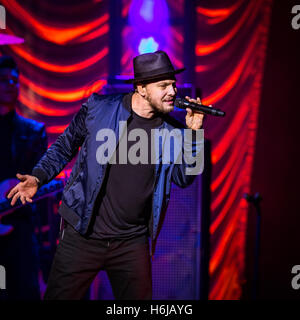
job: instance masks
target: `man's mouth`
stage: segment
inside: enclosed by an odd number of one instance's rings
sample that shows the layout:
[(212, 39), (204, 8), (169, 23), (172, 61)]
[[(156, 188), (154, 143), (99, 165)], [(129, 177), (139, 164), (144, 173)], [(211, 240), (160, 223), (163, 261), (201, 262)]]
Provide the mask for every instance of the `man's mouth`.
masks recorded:
[(173, 105), (174, 103), (174, 99), (169, 99), (171, 100), (165, 100), (164, 102), (168, 103), (169, 105)]

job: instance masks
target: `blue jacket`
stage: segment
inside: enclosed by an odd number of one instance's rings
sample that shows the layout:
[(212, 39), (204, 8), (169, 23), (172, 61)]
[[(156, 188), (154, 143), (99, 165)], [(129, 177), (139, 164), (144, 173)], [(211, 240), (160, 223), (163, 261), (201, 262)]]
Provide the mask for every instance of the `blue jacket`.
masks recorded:
[[(74, 117), (66, 129), (51, 146), (33, 170), (32, 174), (40, 179), (41, 185), (47, 183), (58, 175), (77, 153), (80, 146), (78, 157), (63, 192), (62, 201), (59, 211), (62, 217), (84, 236), (87, 231), (92, 214), (96, 198), (100, 190), (107, 164), (99, 164), (96, 158), (96, 150), (102, 143), (96, 140), (97, 132), (102, 128), (108, 128), (113, 130), (119, 138), (119, 121), (127, 121), (132, 111), (127, 109), (122, 102), (124, 94), (103, 95), (93, 94)], [(152, 203), (152, 216), (149, 222), (149, 230), (152, 241), (152, 255), (154, 252), (156, 240), (162, 225), (164, 215), (167, 208), (170, 196), (171, 181), (181, 187), (186, 187), (193, 182), (195, 175), (185, 175), (185, 169), (188, 165), (184, 162), (180, 164), (169, 163), (165, 165), (162, 161), (162, 154), (158, 154), (159, 161), (155, 166), (156, 173)], [(169, 116), (165, 116), (161, 128), (172, 130), (180, 123)], [(203, 139), (192, 143), (193, 155), (197, 152), (203, 152)], [(202, 164), (201, 172), (204, 170)]]

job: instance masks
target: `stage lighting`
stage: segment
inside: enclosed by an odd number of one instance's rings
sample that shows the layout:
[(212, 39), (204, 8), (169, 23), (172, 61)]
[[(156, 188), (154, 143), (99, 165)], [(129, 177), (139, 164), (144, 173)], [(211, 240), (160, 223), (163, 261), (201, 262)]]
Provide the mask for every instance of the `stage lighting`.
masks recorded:
[(159, 49), (157, 48), (163, 49), (164, 45), (166, 41), (163, 35), (169, 26), (169, 11), (168, 6), (165, 0), (132, 0), (132, 2), (129, 11), (129, 23), (132, 28), (133, 32), (131, 35), (131, 41), (134, 47), (140, 54), (145, 53), (153, 52)]
[(158, 50), (159, 45), (152, 36), (148, 38), (143, 38), (140, 42), (140, 44), (138, 50), (140, 54), (147, 53), (149, 53), (154, 52)]

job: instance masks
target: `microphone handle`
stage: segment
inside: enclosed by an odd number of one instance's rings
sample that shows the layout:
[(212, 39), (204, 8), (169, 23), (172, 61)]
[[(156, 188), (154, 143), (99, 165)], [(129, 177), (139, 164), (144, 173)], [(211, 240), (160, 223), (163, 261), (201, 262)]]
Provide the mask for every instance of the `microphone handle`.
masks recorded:
[(175, 106), (184, 109), (189, 108), (195, 111), (204, 112), (202, 113), (209, 114), (215, 116), (225, 117), (225, 112), (221, 110), (204, 105), (191, 102), (188, 101), (184, 99), (178, 99), (178, 103), (176, 100), (175, 105)]
[(204, 113), (216, 116), (225, 116), (225, 112), (221, 111), (221, 110), (204, 105), (202, 105), (194, 103), (190, 103), (190, 106), (189, 106), (192, 110), (194, 109), (196, 111), (200, 111)]

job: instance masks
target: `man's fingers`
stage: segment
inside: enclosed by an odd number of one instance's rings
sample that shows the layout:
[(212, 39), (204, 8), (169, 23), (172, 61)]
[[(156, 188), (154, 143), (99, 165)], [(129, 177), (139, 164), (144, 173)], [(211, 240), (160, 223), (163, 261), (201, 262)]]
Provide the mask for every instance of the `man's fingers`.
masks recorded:
[(17, 203), (18, 198), (20, 198), (20, 200), (24, 206), (26, 203), (27, 202), (31, 203), (34, 201), (29, 197), (25, 196), (21, 196), (19, 192), (17, 192), (13, 197), (11, 202), (11, 206), (15, 205), (16, 201)]
[(25, 196), (20, 196), (20, 199), (23, 205), (27, 204), (26, 203)]
[(184, 98), (190, 102), (192, 102), (197, 103), (196, 99), (193, 99), (188, 96), (187, 96)]
[(33, 202), (31, 198), (27, 197), (25, 198), (27, 202), (32, 203)]
[(17, 186), (13, 188), (12, 188), (7, 196), (8, 200), (9, 199), (18, 191)]
[(11, 206), (13, 206), (17, 201), (19, 197), (19, 192), (17, 192), (13, 197), (11, 202)]
[(24, 181), (26, 180), (26, 175), (24, 175), (17, 173), (16, 176), (19, 180)]
[(193, 112), (192, 111), (190, 108), (186, 108), (186, 110), (189, 116), (190, 115), (191, 116)]
[(196, 103), (201, 104), (201, 100), (200, 97), (198, 97), (195, 99), (190, 98), (189, 96), (185, 96), (185, 99), (191, 102), (192, 102)]

